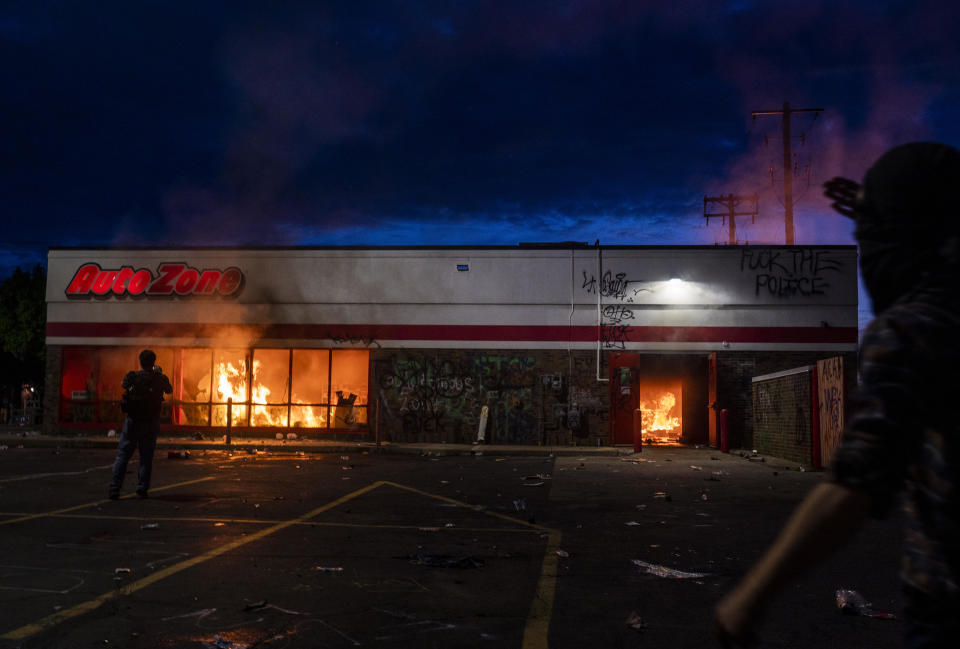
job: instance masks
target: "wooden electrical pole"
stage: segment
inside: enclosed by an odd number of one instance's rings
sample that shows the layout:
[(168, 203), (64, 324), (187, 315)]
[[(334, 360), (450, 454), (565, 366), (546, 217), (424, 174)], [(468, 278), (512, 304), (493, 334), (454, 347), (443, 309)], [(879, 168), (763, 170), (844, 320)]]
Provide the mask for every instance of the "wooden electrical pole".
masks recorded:
[(820, 108), (791, 109), (788, 102), (784, 102), (782, 110), (754, 111), (750, 114), (754, 117), (766, 115), (782, 115), (784, 192), (785, 224), (785, 241), (787, 245), (794, 245), (794, 238), (792, 176), (793, 170), (791, 149), (790, 116), (796, 113), (813, 113), (818, 114), (824, 110)]
[[(709, 225), (709, 219), (719, 217), (725, 220), (729, 217), (729, 245), (736, 245), (736, 216), (751, 216), (753, 223), (758, 213), (758, 198), (756, 194), (748, 196), (736, 196), (732, 193), (726, 196), (712, 197), (704, 196), (704, 215)], [(726, 207), (726, 212), (708, 213), (708, 204), (716, 203)], [(741, 203), (748, 202), (748, 209), (744, 211), (736, 211)]]

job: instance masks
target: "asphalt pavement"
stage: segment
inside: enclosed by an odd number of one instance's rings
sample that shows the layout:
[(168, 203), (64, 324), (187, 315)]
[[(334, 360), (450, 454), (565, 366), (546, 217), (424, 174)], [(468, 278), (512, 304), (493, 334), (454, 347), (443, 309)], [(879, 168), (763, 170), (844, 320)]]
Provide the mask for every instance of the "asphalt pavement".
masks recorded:
[[(716, 601), (756, 559), (800, 498), (826, 475), (774, 458), (688, 447), (645, 448), (639, 455), (626, 448), (562, 447), (501, 448), (442, 445), (309, 444), (302, 440), (254, 440), (227, 448), (215, 440), (168, 439), (157, 453), (150, 499), (134, 498), (137, 458), (132, 461), (120, 501), (105, 499), (116, 438), (50, 438), (7, 434), (0, 443), (0, 647), (233, 647), (497, 647), (577, 649), (587, 647), (715, 647), (709, 616)], [(773, 602), (760, 628), (761, 647), (898, 647), (902, 622), (840, 614), (834, 601), (837, 588), (856, 589), (880, 612), (901, 612), (896, 572), (900, 546), (899, 519), (872, 521), (851, 545)]]

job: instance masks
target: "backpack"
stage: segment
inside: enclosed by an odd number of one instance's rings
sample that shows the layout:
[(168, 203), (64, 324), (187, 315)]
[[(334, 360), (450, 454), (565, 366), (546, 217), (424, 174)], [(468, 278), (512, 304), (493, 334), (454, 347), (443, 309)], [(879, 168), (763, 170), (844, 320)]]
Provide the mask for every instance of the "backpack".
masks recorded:
[(133, 373), (130, 387), (122, 394), (121, 410), (134, 420), (141, 421), (150, 420), (159, 416), (163, 399), (163, 390), (153, 372), (138, 371)]

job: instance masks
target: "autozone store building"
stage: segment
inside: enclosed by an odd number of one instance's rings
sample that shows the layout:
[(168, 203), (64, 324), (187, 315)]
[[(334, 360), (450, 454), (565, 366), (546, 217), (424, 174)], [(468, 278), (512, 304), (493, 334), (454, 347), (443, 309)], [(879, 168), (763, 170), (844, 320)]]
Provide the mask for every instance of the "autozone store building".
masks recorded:
[(553, 244), (510, 247), (306, 248), (50, 249), (47, 294), (47, 371), (44, 424), (46, 433), (114, 429), (122, 422), (120, 382), (143, 348), (153, 348), (175, 388), (162, 413), (163, 430), (221, 435), (229, 422), (234, 436), (262, 437), (296, 432), (298, 436), (463, 443), (475, 441), (481, 429), (487, 442), (509, 444), (632, 444), (634, 410), (641, 409), (643, 434), (649, 442), (717, 443), (718, 412), (727, 409), (733, 445), (751, 444), (751, 377), (841, 356), (854, 368), (857, 339), (856, 249), (852, 246), (701, 246), (641, 247)]

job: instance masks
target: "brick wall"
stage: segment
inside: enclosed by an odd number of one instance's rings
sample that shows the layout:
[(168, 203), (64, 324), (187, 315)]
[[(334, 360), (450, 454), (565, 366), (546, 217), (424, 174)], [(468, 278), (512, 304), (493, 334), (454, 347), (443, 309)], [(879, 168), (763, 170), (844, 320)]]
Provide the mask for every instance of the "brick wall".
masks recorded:
[(609, 433), (608, 385), (596, 381), (596, 357), (591, 352), (554, 350), (448, 350), (423, 351), (401, 350), (377, 350), (372, 353), (371, 392), (371, 425), (384, 441), (470, 443), (476, 440), (483, 406), (489, 408), (485, 436), (488, 443), (550, 445), (605, 443)]
[(752, 392), (754, 419), (754, 447), (760, 453), (809, 465), (812, 461), (812, 418), (811, 371), (806, 370), (753, 383)]
[(855, 388), (857, 356), (855, 352), (840, 353), (834, 352), (771, 352), (726, 352), (717, 354), (718, 394), (718, 407), (727, 409), (732, 448), (755, 448), (752, 378), (758, 376), (815, 364), (818, 360), (839, 356), (843, 356), (846, 375), (847, 395)]

